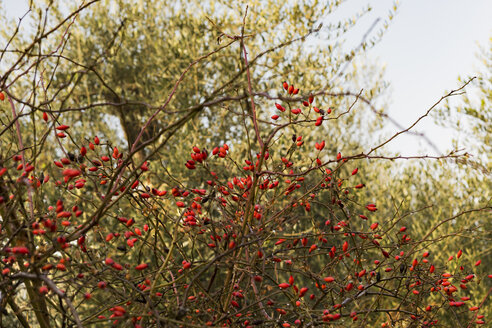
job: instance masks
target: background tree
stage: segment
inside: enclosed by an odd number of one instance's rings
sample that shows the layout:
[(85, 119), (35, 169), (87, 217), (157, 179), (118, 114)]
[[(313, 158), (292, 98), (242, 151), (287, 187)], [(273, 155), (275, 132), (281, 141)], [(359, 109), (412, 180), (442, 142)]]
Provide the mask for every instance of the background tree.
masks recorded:
[[(140, 126), (155, 108), (162, 105), (177, 78), (188, 64), (217, 45), (231, 41), (223, 34), (240, 35), (245, 6), (233, 7), (228, 2), (216, 1), (205, 2), (195, 1), (175, 2), (171, 5), (164, 1), (152, 1), (124, 2), (106, 1), (94, 3), (80, 13), (76, 23), (70, 27), (70, 42), (63, 42), (62, 55), (45, 58), (41, 63), (46, 81), (47, 100), (52, 99), (55, 94), (61, 101), (55, 104), (49, 101), (52, 110), (64, 109), (66, 115), (82, 122), (78, 108), (83, 108), (94, 120), (84, 123), (84, 127), (104, 133), (111, 128), (108, 138), (113, 142), (123, 137), (129, 146), (140, 132)], [(359, 90), (353, 90), (354, 71), (348, 64), (358, 55), (375, 43), (381, 35), (367, 37), (357, 48), (346, 50), (342, 48), (343, 35), (357, 24), (358, 19), (371, 9), (363, 7), (354, 17), (327, 24), (327, 19), (340, 5), (339, 1), (321, 3), (314, 1), (302, 4), (259, 2), (250, 9), (251, 15), (244, 26), (251, 60), (254, 92), (262, 93), (256, 99), (260, 105), (266, 98), (278, 97), (275, 93), (269, 94), (273, 87), (271, 81), (286, 79), (294, 71), (304, 72), (297, 77), (296, 82), (305, 86), (305, 92), (323, 92), (329, 94), (331, 107), (350, 104)], [(235, 113), (248, 113), (247, 93), (244, 85), (246, 76), (238, 42), (210, 57), (205, 66), (194, 67), (189, 71), (165, 113), (155, 119), (142, 138), (147, 140), (171, 123), (187, 115), (191, 115), (175, 133), (181, 145), (191, 146), (206, 140), (224, 141), (245, 138), (244, 129), (252, 130), (251, 122), (247, 121), (244, 127)], [(47, 13), (46, 23), (61, 21), (68, 11), (66, 6), (54, 3)], [(164, 160), (169, 153), (180, 154), (179, 148), (172, 143), (163, 147), (158, 157), (171, 167), (171, 161)], [(371, 98), (378, 94), (381, 86), (376, 80), (371, 89), (365, 92), (367, 98)], [(51, 38), (44, 47), (58, 47), (63, 30), (59, 29), (60, 36)], [(348, 145), (355, 146), (360, 142), (348, 140), (353, 133), (342, 136)], [(184, 163), (184, 157), (174, 157), (176, 163)], [(343, 128), (357, 129), (350, 121)], [(350, 98), (339, 97), (348, 92), (355, 94)], [(183, 168), (180, 164), (171, 171), (176, 172)], [(218, 125), (221, 129), (209, 129)]]
[[(380, 188), (368, 189), (370, 196), (381, 200), (382, 206), (397, 208), (402, 212), (423, 209), (402, 223), (419, 237), (430, 252), (435, 255), (440, 266), (452, 270), (459, 270), (460, 266), (472, 263), (474, 258), (490, 257), (491, 221), (491, 211), (468, 213), (466, 216), (442, 223), (443, 216), (450, 216), (463, 210), (479, 207), (491, 207), (492, 197), (489, 186), (491, 179), (490, 144), (491, 119), (490, 90), (491, 81), (490, 77), (491, 67), (490, 49), (482, 49), (477, 58), (482, 64), (474, 76), (458, 79), (459, 84), (472, 80), (466, 92), (458, 97), (449, 98), (431, 114), (436, 123), (450, 129), (456, 137), (451, 149), (445, 153), (454, 153), (458, 148), (466, 152), (466, 156), (452, 161), (397, 163), (385, 163), (369, 174), (368, 179), (381, 181)], [(471, 299), (482, 300), (482, 295), (487, 294), (492, 286), (489, 281), (477, 281), (477, 289), (468, 292)], [(488, 261), (478, 267), (478, 272), (490, 272), (491, 268)], [(464, 253), (459, 260), (456, 255), (449, 257), (458, 246)], [(490, 312), (490, 301), (484, 301), (483, 312)], [(444, 318), (447, 325), (452, 325), (456, 319), (452, 316)], [(388, 171), (397, 172), (397, 179), (383, 175)], [(444, 239), (447, 241), (442, 243), (436, 242)]]

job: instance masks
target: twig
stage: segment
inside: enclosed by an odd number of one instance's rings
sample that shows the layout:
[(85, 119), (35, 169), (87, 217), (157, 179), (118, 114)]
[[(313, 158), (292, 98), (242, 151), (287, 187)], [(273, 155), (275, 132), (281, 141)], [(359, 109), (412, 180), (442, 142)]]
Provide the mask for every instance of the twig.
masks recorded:
[(60, 290), (53, 281), (49, 279), (46, 275), (38, 275), (30, 273), (23, 272), (19, 272), (11, 276), (11, 279), (16, 279), (20, 278), (34, 280), (42, 280), (54, 293), (63, 298), (67, 305), (70, 309), (72, 313), (74, 321), (76, 322), (78, 328), (83, 328), (80, 318), (72, 303), (65, 293)]
[(250, 72), (250, 68), (248, 62), (247, 55), (247, 51), (244, 42), (244, 28), (246, 20), (248, 10), (248, 6), (246, 6), (245, 15), (244, 13), (243, 23), (241, 31), (241, 47), (243, 50), (244, 59), (247, 76), (248, 86), (248, 92), (250, 96), (251, 101), (251, 105), (252, 117), (254, 127), (256, 136), (260, 147), (260, 151), (263, 152), (264, 148), (264, 144), (261, 137), (258, 126), (257, 121), (256, 114), (256, 110), (253, 93), (252, 92), (252, 86)]

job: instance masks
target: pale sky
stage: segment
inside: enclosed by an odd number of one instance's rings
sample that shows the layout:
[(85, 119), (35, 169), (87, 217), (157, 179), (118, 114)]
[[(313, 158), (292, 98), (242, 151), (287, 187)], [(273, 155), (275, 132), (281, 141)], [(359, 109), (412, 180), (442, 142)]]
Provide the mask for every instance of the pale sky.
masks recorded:
[[(476, 55), (479, 45), (486, 48), (492, 33), (492, 0), (402, 0), (397, 14), (382, 41), (369, 51), (368, 59), (386, 67), (386, 80), (390, 82), (391, 90), (388, 113), (402, 125), (407, 126), (420, 116), (447, 91), (458, 87), (457, 77), (471, 75), (477, 72), (480, 67)], [(364, 26), (368, 27), (378, 17), (384, 18), (392, 4), (392, 0), (351, 0), (345, 3), (338, 14), (369, 4), (374, 8), (373, 12), (362, 21), (360, 33), (364, 33)], [(443, 152), (451, 148), (451, 133), (433, 125), (432, 119), (428, 118), (416, 129), (425, 133)], [(402, 136), (389, 146), (391, 150), (400, 152), (407, 155), (419, 153), (434, 153), (427, 145), (414, 136)], [(15, 0), (0, 0), (9, 14), (17, 17), (24, 13), (27, 7), (27, 1)], [(360, 40), (360, 36), (356, 36), (356, 40)], [(392, 126), (388, 124), (389, 128), (393, 130)]]
[[(474, 75), (482, 69), (476, 56), (480, 46), (489, 48), (489, 39), (492, 35), (492, 0), (405, 0), (400, 2), (399, 10), (382, 41), (369, 51), (368, 58), (386, 65), (386, 78), (391, 84), (391, 97), (389, 114), (406, 127), (419, 117), (447, 91), (455, 89), (459, 86), (457, 79), (459, 75), (463, 76)], [(425, 133), (438, 147), (442, 152), (451, 149), (451, 133), (435, 126), (430, 118), (417, 126), (417, 130)], [(388, 148), (405, 154), (420, 153), (434, 153), (426, 144), (421, 142), (413, 136), (406, 137), (402, 136)], [(377, 16), (384, 16), (393, 2), (389, 0), (361, 1), (349, 1), (351, 7), (369, 3), (376, 9), (367, 19), (369, 26)]]

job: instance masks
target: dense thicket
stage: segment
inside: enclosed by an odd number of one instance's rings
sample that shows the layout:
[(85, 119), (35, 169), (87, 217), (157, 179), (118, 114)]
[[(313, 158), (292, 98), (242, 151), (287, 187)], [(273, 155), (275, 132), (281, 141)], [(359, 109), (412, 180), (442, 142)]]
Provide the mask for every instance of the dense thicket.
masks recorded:
[[(434, 113), (439, 121), (460, 131), (464, 120), (472, 142), (440, 155), (403, 157), (384, 148), (402, 133), (413, 133), (413, 126), (400, 128), (394, 135), (379, 130), (394, 123), (385, 113), (385, 85), (380, 68), (364, 61), (364, 53), (381, 38), (396, 8), (383, 20), (370, 24), (360, 42), (347, 42), (347, 33), (362, 23), (370, 8), (362, 8), (345, 20), (335, 13), (346, 4), (336, 1), (230, 3), (226, 1), (122, 1), (59, 2), (33, 3), (26, 17), (2, 30), (0, 90), (1, 94), (0, 184), (1, 320), (4, 327), (204, 326), (275, 326), (304, 325), (416, 327), (481, 324), (490, 310), (491, 231), (490, 154), (490, 57), (480, 77), (461, 81), (462, 87), (443, 96), (435, 107), (422, 110), (421, 121)], [(462, 106), (444, 102), (478, 82), (478, 102), (464, 97)]]

